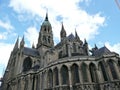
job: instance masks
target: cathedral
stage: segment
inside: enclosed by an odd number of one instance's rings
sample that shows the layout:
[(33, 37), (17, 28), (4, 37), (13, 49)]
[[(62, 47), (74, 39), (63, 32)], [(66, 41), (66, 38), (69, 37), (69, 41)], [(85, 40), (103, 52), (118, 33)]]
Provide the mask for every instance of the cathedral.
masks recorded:
[(38, 40), (37, 44), (35, 47), (34, 45), (30, 48), (25, 46), (24, 36), (20, 42), (18, 38), (10, 55), (10, 57), (4, 74), (2, 80), (1, 86), (1, 90), (120, 90), (120, 57), (118, 53), (112, 52), (105, 46), (99, 48), (95, 45), (91, 50), (89, 49), (87, 40), (82, 41), (76, 31), (75, 30), (75, 35), (71, 34), (67, 35), (63, 24), (63, 22), (61, 26), (60, 37), (60, 42), (55, 45), (54, 44), (52, 28), (51, 24), (48, 17), (48, 14), (46, 13), (45, 19), (42, 24), (40, 28)]

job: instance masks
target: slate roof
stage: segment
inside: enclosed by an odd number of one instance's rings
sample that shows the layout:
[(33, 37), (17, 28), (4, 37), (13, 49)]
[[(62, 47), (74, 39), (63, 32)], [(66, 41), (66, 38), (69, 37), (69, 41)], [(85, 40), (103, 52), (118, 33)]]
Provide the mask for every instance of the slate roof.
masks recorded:
[(67, 38), (68, 40), (73, 41), (75, 38), (73, 34), (71, 33)]
[(25, 55), (35, 56), (39, 56), (39, 54), (38, 50), (32, 48), (24, 47), (23, 52)]
[[(72, 33), (64, 39), (71, 41), (72, 41), (76, 38), (75, 37)], [(60, 42), (54, 47), (58, 47), (62, 45), (62, 42)]]
[(94, 55), (95, 56), (105, 55), (113, 53), (105, 46), (97, 50), (95, 50)]

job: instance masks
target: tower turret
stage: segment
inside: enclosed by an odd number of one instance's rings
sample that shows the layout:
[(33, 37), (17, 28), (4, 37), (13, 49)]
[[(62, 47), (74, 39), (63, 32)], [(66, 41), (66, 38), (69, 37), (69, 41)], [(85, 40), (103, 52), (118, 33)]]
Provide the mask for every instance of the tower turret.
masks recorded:
[(48, 13), (46, 13), (46, 16), (44, 22), (42, 23), (41, 28), (39, 34), (38, 42), (37, 47), (38, 48), (43, 45), (47, 47), (53, 47), (54, 46), (53, 37), (52, 28), (50, 23), (48, 19)]
[(66, 39), (66, 31), (65, 31), (63, 23), (62, 22), (62, 26), (60, 34), (61, 40), (62, 42), (65, 37)]

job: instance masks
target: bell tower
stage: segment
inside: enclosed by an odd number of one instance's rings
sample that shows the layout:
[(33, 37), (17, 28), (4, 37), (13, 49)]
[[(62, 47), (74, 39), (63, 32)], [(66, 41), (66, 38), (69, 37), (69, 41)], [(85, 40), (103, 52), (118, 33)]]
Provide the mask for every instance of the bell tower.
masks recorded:
[(52, 27), (48, 19), (48, 13), (46, 13), (46, 16), (44, 21), (41, 26), (39, 34), (38, 42), (37, 47), (38, 48), (42, 46), (45, 46), (50, 48), (54, 46), (53, 36)]

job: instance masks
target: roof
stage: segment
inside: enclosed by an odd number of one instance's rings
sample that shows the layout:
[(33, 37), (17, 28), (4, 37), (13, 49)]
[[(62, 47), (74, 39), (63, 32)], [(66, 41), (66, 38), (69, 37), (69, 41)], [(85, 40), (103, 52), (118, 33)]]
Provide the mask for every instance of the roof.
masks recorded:
[(95, 56), (105, 55), (113, 53), (105, 46), (97, 50), (95, 50), (94, 55)]
[[(65, 40), (74, 41), (75, 37), (72, 33), (70, 35), (65, 38)], [(60, 42), (54, 47), (60, 47), (63, 43), (64, 42)]]
[(73, 40), (75, 39), (74, 35), (71, 33), (67, 38), (67, 39), (72, 41)]
[(32, 48), (24, 47), (23, 52), (24, 54), (34, 56), (39, 56), (39, 54), (38, 50)]

